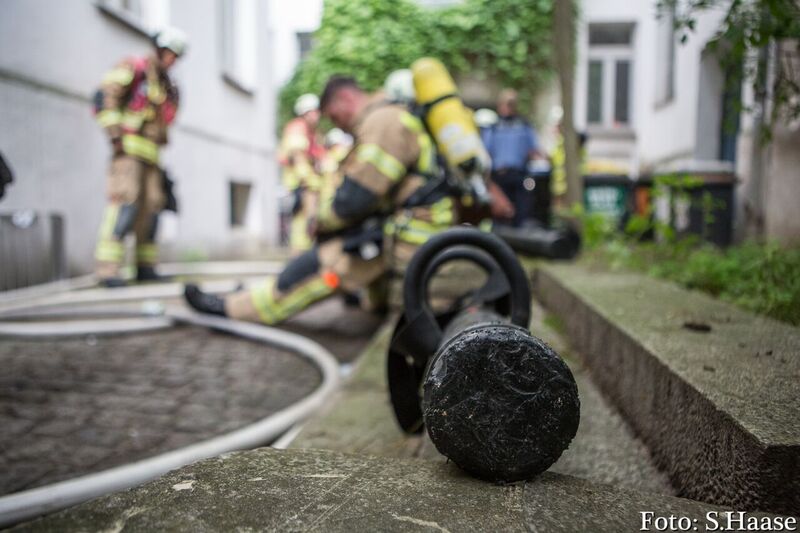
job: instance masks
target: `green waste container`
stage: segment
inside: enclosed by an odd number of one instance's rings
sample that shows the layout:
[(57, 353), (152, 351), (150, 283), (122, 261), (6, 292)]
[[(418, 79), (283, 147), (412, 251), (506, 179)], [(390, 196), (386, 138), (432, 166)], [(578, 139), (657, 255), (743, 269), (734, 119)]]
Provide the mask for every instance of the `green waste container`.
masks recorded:
[(589, 174), (584, 176), (584, 204), (587, 214), (599, 213), (605, 215), (614, 221), (618, 227), (622, 228), (630, 215), (631, 209), (631, 180), (627, 175), (605, 174)]

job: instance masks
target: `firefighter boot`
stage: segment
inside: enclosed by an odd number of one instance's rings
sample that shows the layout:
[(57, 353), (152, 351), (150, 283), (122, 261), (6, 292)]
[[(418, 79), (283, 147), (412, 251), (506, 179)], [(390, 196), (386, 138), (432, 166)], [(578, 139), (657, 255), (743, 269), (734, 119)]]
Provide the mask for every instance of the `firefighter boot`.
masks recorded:
[(208, 314), (213, 314), (221, 316), (227, 316), (223, 299), (215, 295), (203, 292), (197, 285), (191, 284), (187, 284), (184, 291), (184, 295), (187, 302), (191, 307), (200, 312)]
[(137, 267), (137, 281), (142, 282), (163, 282), (172, 280), (174, 276), (166, 275), (162, 275), (158, 274), (153, 266), (147, 265), (141, 265)]

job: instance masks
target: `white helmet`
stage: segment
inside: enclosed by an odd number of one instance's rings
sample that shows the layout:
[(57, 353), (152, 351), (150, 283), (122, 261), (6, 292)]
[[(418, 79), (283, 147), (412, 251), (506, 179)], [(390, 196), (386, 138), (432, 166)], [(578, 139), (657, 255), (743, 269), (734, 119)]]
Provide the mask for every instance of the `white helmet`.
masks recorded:
[(498, 122), (498, 116), (496, 112), (490, 109), (486, 108), (482, 108), (475, 111), (474, 116), (474, 120), (477, 125), (482, 128), (490, 127)]
[(353, 140), (351, 136), (342, 130), (338, 128), (333, 128), (329, 130), (325, 136), (325, 143), (327, 146), (348, 145), (352, 144)]
[(296, 116), (301, 116), (311, 111), (318, 110), (319, 108), (319, 99), (316, 94), (308, 93), (299, 97), (296, 101), (294, 107), (294, 112)]
[(554, 106), (550, 111), (548, 115), (548, 122), (553, 125), (556, 125), (560, 123), (563, 117), (563, 108), (560, 106)]
[(384, 89), (389, 100), (397, 102), (409, 103), (414, 102), (416, 98), (413, 80), (413, 75), (411, 69), (399, 69), (390, 73), (385, 82)]
[(165, 48), (170, 50), (178, 56), (181, 56), (185, 54), (188, 47), (188, 37), (182, 30), (172, 27), (164, 27), (154, 36), (154, 43), (156, 47), (160, 49)]

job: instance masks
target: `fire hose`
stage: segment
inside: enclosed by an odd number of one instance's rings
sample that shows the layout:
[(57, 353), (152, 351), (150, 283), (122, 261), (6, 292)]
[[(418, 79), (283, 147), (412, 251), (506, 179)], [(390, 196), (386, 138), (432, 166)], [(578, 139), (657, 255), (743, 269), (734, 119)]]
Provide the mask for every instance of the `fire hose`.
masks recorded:
[[(339, 382), (339, 363), (329, 351), (317, 343), (303, 336), (274, 328), (214, 316), (202, 315), (177, 307), (148, 305), (137, 311), (114, 308), (78, 310), (71, 301), (83, 303), (100, 303), (115, 299), (124, 301), (136, 299), (136, 287), (124, 292), (115, 289), (93, 290), (91, 294), (63, 293), (49, 297), (39, 296), (27, 307), (18, 301), (0, 309), (0, 335), (35, 337), (136, 332), (152, 331), (171, 327), (177, 323), (211, 328), (290, 351), (308, 359), (317, 366), (321, 374), (321, 383), (312, 393), (295, 403), (246, 427), (181, 448), (135, 462), (45, 486), (0, 497), (0, 528), (80, 503), (102, 495), (132, 487), (153, 479), (169, 471), (205, 458), (267, 444), (276, 439), (323, 406)], [(71, 318), (86, 318), (76, 322), (63, 321), (31, 322), (25, 319), (45, 316), (56, 317), (66, 313)], [(173, 291), (152, 287), (139, 289), (139, 296), (155, 293), (170, 295)], [(87, 320), (92, 316), (97, 317), (98, 313), (120, 317), (115, 319)]]

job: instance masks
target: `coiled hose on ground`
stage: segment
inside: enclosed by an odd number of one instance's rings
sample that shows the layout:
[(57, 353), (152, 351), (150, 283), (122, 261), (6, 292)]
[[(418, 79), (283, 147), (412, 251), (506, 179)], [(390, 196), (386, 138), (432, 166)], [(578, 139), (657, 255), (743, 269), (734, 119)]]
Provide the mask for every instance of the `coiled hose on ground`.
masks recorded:
[[(75, 308), (76, 304), (119, 302), (179, 296), (180, 291), (178, 283), (121, 289), (92, 289), (84, 291), (41, 294), (29, 299), (14, 298), (0, 303), (0, 335), (36, 337), (142, 332), (169, 328), (178, 323), (212, 328), (290, 351), (308, 359), (320, 369), (321, 383), (313, 392), (298, 402), (241, 429), (142, 460), (45, 486), (0, 497), (0, 527), (7, 526), (80, 503), (99, 496), (138, 485), (179, 467), (228, 452), (256, 447), (273, 441), (319, 409), (336, 388), (339, 380), (339, 364), (333, 355), (319, 344), (303, 336), (274, 328), (196, 313), (184, 308), (150, 303), (137, 312), (112, 307), (81, 310)], [(82, 316), (84, 320), (68, 321), (31, 322), (30, 318), (53, 317), (68, 313), (71, 319)], [(202, 269), (193, 264), (192, 274), (203, 273)], [(120, 317), (88, 320), (99, 315)]]

